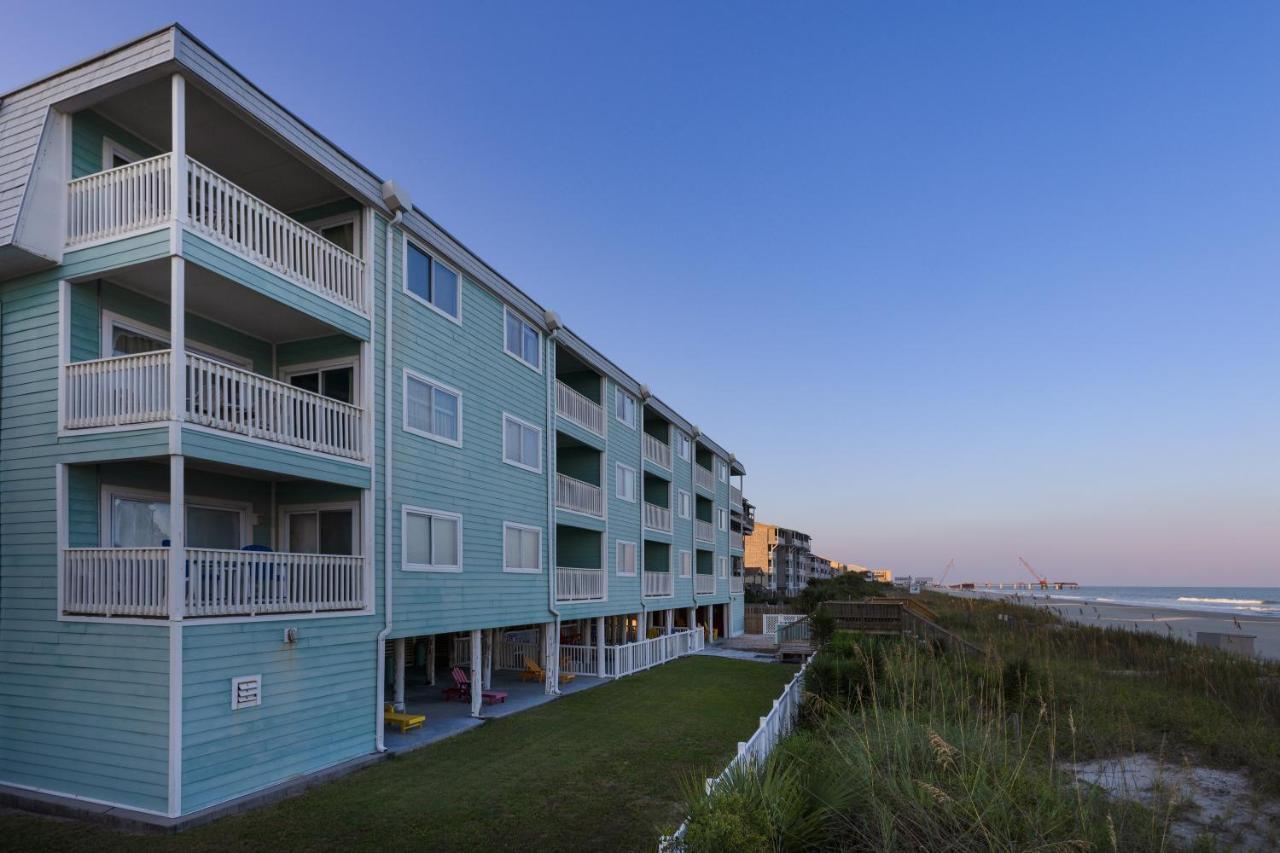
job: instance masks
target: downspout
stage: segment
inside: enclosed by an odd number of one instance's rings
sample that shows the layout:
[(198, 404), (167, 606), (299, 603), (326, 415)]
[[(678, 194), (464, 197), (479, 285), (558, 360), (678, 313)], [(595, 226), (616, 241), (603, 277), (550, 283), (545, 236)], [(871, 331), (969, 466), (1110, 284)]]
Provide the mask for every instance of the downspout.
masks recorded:
[(647, 639), (647, 606), (645, 594), (645, 563), (647, 547), (644, 533), (645, 529), (645, 512), (644, 489), (645, 468), (644, 437), (645, 407), (652, 396), (647, 385), (640, 384), (640, 400), (637, 413), (640, 449), (637, 490), (640, 513), (640, 529), (638, 555), (638, 573), (641, 590), (640, 602), (641, 606), (640, 621), (637, 627), (637, 643)]
[[(554, 311), (545, 310), (544, 321), (549, 330), (544, 357), (544, 371), (547, 375), (546, 408), (546, 455), (548, 538), (548, 609), (553, 618), (556, 634), (556, 643), (558, 648), (561, 614), (556, 605), (557, 573), (557, 546), (555, 504), (555, 472), (552, 467), (555, 457), (555, 445), (554, 376), (551, 369), (551, 358), (554, 354), (561, 323)], [(555, 679), (554, 693), (559, 694), (559, 672)]]
[(386, 639), (392, 628), (393, 574), (391, 570), (392, 560), (392, 420), (392, 355), (393, 333), (392, 286), (393, 232), (403, 222), (403, 213), (409, 206), (408, 197), (391, 182), (385, 182), (382, 188), (384, 198), (396, 213), (385, 229), (384, 260), (384, 298), (383, 361), (384, 372), (383, 395), (383, 438), (384, 442), (383, 467), (383, 487), (384, 491), (383, 514), (384, 626), (378, 634), (376, 655), (377, 669), (376, 712), (376, 752), (386, 752), (382, 719), (386, 693), (384, 651)]

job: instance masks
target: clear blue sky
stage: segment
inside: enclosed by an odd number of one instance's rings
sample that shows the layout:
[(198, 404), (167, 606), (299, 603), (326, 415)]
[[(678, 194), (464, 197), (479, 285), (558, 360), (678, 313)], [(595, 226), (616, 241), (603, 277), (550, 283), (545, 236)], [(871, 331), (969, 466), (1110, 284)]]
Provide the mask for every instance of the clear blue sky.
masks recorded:
[(759, 519), (807, 529), (827, 556), (936, 576), (954, 555), (957, 578), (1020, 579), (1019, 553), (1050, 575), (1093, 583), (1280, 584), (1280, 53), (1280, 8), (1267, 4), (878, 4), (612, 3), (303, 4), (22, 2), (5, 13), (0, 91), (175, 19), (184, 23), (245, 74), (377, 172), (407, 184), (419, 206), (744, 460)]

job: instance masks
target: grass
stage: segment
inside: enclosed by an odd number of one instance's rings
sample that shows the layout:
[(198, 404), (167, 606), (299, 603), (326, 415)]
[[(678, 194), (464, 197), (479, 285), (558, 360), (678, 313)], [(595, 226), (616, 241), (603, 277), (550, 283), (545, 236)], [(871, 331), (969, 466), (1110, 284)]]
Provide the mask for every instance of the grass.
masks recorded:
[[(963, 851), (1032, 850), (1164, 851), (1179, 848), (1171, 833), (1179, 808), (1171, 800), (1139, 805), (1110, 798), (1074, 779), (1061, 763), (1149, 751), (1171, 762), (1249, 769), (1258, 792), (1274, 797), (1280, 758), (1280, 669), (1160, 637), (1066, 625), (1055, 616), (1003, 603), (936, 598), (930, 601), (944, 625), (996, 653), (964, 658), (898, 639), (837, 635), (812, 662), (805, 684), (811, 694), (800, 733), (786, 740), (765, 766), (734, 775), (710, 800), (691, 787), (687, 791), (690, 851), (832, 849)], [(1201, 836), (1194, 848), (1213, 849), (1215, 840)]]
[(64, 850), (109, 851), (229, 851), (270, 849), (274, 851), (349, 850), (654, 850), (659, 833), (682, 818), (681, 780), (693, 774), (710, 776), (729, 760), (738, 740), (747, 738), (795, 668), (696, 655), (505, 718), (317, 788), (268, 808), (218, 821), (175, 836), (137, 836), (89, 825), (19, 814), (0, 814), (0, 835), (25, 851)]

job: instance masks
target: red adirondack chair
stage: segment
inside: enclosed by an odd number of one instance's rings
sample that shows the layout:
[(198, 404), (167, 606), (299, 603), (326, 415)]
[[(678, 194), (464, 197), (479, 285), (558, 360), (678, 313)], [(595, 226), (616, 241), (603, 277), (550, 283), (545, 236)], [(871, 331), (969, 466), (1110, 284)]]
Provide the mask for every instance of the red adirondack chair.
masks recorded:
[[(461, 701), (470, 701), (471, 691), (471, 683), (466, 671), (456, 666), (452, 668), (453, 686), (444, 688), (444, 696), (445, 700), (457, 699)], [(489, 704), (504, 703), (508, 695), (505, 691), (486, 690), (481, 693), (483, 704)]]

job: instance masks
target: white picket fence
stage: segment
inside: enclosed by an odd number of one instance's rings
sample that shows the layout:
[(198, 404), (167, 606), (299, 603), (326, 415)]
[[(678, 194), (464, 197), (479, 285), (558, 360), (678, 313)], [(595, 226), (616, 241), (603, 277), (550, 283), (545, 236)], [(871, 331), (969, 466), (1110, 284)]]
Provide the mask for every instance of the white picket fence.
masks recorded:
[[(760, 768), (781, 740), (792, 733), (803, 701), (806, 670), (814, 658), (811, 654), (784, 689), (779, 698), (775, 699), (768, 714), (759, 718), (759, 726), (749, 739), (738, 743), (736, 754), (720, 774), (706, 780), (705, 791), (709, 797), (734, 769), (745, 767)], [(687, 823), (682, 823), (672, 835), (661, 838), (658, 849), (662, 853), (675, 853), (683, 849), (683, 839), (687, 830)]]
[(706, 637), (700, 628), (679, 631), (653, 638), (623, 645), (606, 646), (606, 676), (617, 678), (636, 673), (679, 657), (703, 650)]
[(64, 550), (61, 592), (63, 613), (80, 615), (159, 617), (168, 616), (167, 585), (169, 548), (75, 548)]

